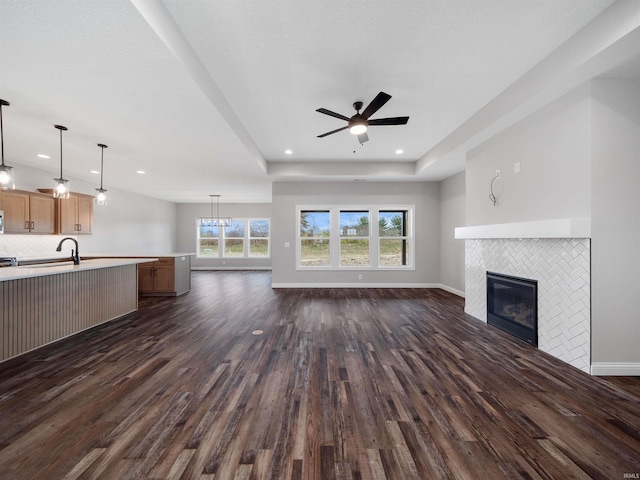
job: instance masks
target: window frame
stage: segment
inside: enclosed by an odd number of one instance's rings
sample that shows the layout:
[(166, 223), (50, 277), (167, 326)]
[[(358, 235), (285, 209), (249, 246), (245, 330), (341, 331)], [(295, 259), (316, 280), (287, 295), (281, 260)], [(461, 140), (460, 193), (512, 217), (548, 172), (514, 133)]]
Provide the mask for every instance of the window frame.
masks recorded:
[[(254, 258), (258, 259), (271, 257), (271, 220), (268, 218), (257, 218), (247, 218), (246, 225), (246, 234), (247, 238), (246, 243), (247, 258)], [(268, 221), (268, 233), (266, 237), (255, 237), (251, 236), (251, 221)], [(251, 239), (262, 240), (266, 240), (267, 244), (267, 255), (251, 255)]]
[[(218, 227), (218, 235), (214, 237), (200, 237), (200, 228), (197, 217), (195, 222), (196, 234), (196, 258), (201, 259), (229, 260), (238, 259), (271, 259), (271, 218), (267, 217), (243, 217), (239, 218), (235, 217), (231, 221), (244, 222), (244, 233), (242, 237), (230, 237), (226, 236), (223, 227)], [(266, 221), (269, 223), (268, 236), (264, 237), (250, 237), (250, 221)], [(243, 242), (243, 254), (233, 256), (225, 255), (224, 251), (225, 243), (227, 239), (241, 239)], [(218, 244), (217, 253), (213, 256), (200, 255), (201, 241), (203, 239), (210, 238), (217, 239)], [(251, 239), (257, 239), (266, 240), (268, 245), (267, 255), (250, 255), (250, 243)]]
[[(328, 270), (333, 271), (366, 270), (390, 271), (415, 270), (415, 206), (411, 204), (339, 205), (328, 205), (296, 205), (296, 255), (295, 264), (296, 270)], [(346, 237), (340, 236), (340, 211), (369, 211), (369, 265), (340, 265), (340, 241)], [(315, 238), (301, 236), (301, 215), (302, 211), (328, 211), (330, 216), (330, 233), (329, 237), (330, 257), (329, 266), (306, 266), (301, 264), (301, 247), (303, 239)], [(408, 243), (408, 265), (380, 265), (380, 238), (387, 238), (391, 239), (404, 238)], [(380, 237), (379, 232), (379, 211), (406, 211), (406, 237)]]
[[(339, 223), (338, 230), (339, 239), (340, 244), (338, 248), (339, 260), (339, 266), (342, 268), (370, 268), (372, 264), (371, 259), (371, 221), (372, 213), (370, 209), (361, 208), (356, 210), (344, 208), (340, 208), (338, 212)], [(366, 240), (368, 247), (368, 263), (359, 265), (342, 265), (343, 257), (342, 250), (343, 240)], [(368, 218), (368, 227), (367, 225), (368, 235), (343, 235), (342, 218), (342, 213), (355, 213), (357, 212), (366, 213)]]
[[(298, 269), (311, 270), (332, 270), (332, 253), (334, 241), (332, 241), (334, 223), (330, 209), (325, 206), (321, 207), (313, 207), (307, 208), (305, 207), (297, 208), (296, 234), (297, 238), (296, 245), (296, 265)], [(329, 212), (329, 237), (317, 236), (302, 236), (301, 232), (302, 228), (301, 221), (301, 215), (303, 211), (325, 212)], [(301, 265), (302, 255), (302, 240), (320, 240), (329, 242), (329, 265)]]

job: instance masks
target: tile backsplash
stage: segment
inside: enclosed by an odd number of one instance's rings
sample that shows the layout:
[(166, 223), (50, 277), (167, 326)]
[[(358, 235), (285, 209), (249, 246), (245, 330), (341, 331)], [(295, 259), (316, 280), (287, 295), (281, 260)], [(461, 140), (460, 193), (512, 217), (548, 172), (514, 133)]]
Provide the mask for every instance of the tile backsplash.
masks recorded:
[(15, 235), (5, 234), (0, 236), (0, 257), (15, 257), (19, 258), (28, 257), (34, 257), (53, 258), (70, 256), (70, 250), (72, 243), (65, 243), (61, 252), (56, 252), (56, 248), (61, 239), (65, 236), (57, 235)]

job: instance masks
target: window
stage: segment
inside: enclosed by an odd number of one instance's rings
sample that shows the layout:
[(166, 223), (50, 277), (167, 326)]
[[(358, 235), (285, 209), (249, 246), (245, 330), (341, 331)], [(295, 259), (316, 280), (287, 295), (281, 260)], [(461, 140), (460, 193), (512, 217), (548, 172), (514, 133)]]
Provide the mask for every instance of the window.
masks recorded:
[(233, 219), (227, 227), (204, 227), (197, 226), (197, 257), (202, 258), (268, 258), (270, 254), (270, 219)]
[(299, 217), (300, 253), (300, 260), (299, 262), (301, 266), (330, 266), (331, 262), (330, 257), (330, 212), (327, 210), (301, 210)]
[[(369, 207), (355, 206), (333, 207), (306, 207), (298, 206), (298, 224), (297, 267), (301, 269), (413, 269), (413, 250), (414, 246), (412, 228), (413, 206), (389, 206)], [(372, 229), (371, 225), (379, 225)]]
[(270, 224), (269, 220), (249, 220), (249, 257), (269, 257), (269, 234)]
[(379, 235), (379, 266), (405, 266), (410, 264), (409, 260), (409, 239), (407, 233), (407, 224), (408, 210), (380, 210), (378, 215)]
[(226, 227), (221, 229), (223, 233), (224, 243), (224, 257), (244, 257), (244, 244), (245, 220), (231, 220), (230, 224)]
[(198, 232), (198, 243), (199, 247), (197, 256), (202, 257), (219, 257), (219, 231), (218, 227), (199, 227)]
[(361, 210), (357, 211), (341, 210), (339, 214), (340, 218), (340, 266), (356, 266), (369, 265), (369, 211)]

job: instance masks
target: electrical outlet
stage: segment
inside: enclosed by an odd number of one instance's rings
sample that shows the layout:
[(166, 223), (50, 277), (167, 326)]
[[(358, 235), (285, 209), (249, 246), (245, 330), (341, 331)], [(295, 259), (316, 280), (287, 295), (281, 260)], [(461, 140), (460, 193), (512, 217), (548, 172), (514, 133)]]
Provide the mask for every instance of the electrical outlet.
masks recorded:
[(514, 162), (514, 173), (516, 174), (520, 173), (521, 167), (521, 166), (520, 162), (516, 162), (515, 164)]
[(362, 280), (363, 276), (362, 274), (358, 274), (358, 280)]
[(500, 178), (501, 176), (501, 172), (498, 168), (498, 170), (496, 170), (496, 173), (495, 178)]

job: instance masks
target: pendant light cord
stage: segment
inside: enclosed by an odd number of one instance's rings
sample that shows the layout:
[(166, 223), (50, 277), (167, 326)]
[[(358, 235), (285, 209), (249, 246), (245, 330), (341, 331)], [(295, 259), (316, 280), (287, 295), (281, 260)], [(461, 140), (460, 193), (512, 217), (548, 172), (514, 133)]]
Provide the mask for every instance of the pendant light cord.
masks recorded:
[(104, 145), (100, 145), (101, 149), (101, 169), (100, 173), (101, 175), (101, 179), (100, 190), (104, 189), (103, 188), (103, 170), (104, 170), (103, 166), (104, 154), (104, 150), (105, 146)]
[(63, 164), (63, 159), (62, 154), (63, 150), (62, 145), (62, 129), (59, 129), (60, 133), (60, 178), (62, 181), (63, 177), (63, 170), (62, 172)]
[(4, 129), (3, 131), (2, 114), (2, 106), (4, 103), (4, 101), (0, 101), (0, 133), (1, 153), (2, 164), (3, 168), (5, 166), (4, 161), (4, 146), (3, 135)]

